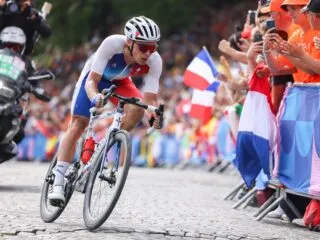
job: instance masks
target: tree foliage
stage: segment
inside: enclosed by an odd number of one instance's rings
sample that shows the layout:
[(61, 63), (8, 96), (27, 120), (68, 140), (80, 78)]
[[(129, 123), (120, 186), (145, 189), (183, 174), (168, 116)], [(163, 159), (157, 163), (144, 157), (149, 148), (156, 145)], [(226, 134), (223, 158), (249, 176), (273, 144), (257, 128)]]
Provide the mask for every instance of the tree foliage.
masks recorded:
[[(218, 7), (222, 4), (231, 4), (237, 0), (229, 0), (224, 3), (220, 0), (75, 0), (51, 0), (53, 4), (53, 8), (51, 13), (48, 17), (48, 21), (53, 29), (53, 34), (49, 41), (50, 42), (63, 48), (67, 48), (71, 46), (79, 44), (88, 40), (95, 30), (99, 30), (104, 35), (109, 34), (108, 30), (112, 24), (122, 24), (132, 16), (144, 15), (155, 20), (160, 26), (163, 35), (180, 32), (194, 21), (194, 17), (200, 9), (210, 6), (214, 6)], [(40, 9), (45, 0), (37, 0), (37, 8)]]

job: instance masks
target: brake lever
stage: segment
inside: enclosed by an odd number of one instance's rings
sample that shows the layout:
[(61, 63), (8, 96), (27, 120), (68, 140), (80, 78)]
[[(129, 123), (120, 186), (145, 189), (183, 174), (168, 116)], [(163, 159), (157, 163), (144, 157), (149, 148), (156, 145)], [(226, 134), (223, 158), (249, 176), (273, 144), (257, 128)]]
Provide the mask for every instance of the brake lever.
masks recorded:
[[(164, 115), (163, 117), (164, 109), (164, 104), (160, 104), (158, 109), (155, 110), (155, 113), (158, 114), (156, 115), (160, 117), (160, 122), (161, 126), (160, 126), (162, 129), (163, 125)], [(154, 127), (153, 126), (155, 120), (155, 117), (153, 116), (148, 120), (150, 127)]]

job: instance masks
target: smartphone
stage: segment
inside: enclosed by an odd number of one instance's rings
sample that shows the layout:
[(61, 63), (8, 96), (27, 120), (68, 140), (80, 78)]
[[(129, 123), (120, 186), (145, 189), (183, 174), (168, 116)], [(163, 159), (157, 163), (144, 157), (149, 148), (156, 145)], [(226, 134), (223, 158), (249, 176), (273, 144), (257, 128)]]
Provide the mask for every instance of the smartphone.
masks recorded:
[(288, 40), (288, 33), (282, 30), (277, 30), (278, 35), (284, 40)]
[(253, 37), (253, 42), (262, 42), (263, 40), (263, 36), (260, 32), (256, 32)]
[(270, 1), (266, 0), (260, 0), (260, 2), (261, 6), (265, 5)]
[(251, 25), (255, 25), (256, 17), (256, 11), (252, 10), (250, 10), (248, 11), (249, 19), (249, 24)]
[(267, 30), (271, 29), (275, 29), (269, 32), (271, 33), (275, 33), (276, 31), (275, 24), (274, 20), (270, 20), (272, 19), (266, 21), (266, 28)]

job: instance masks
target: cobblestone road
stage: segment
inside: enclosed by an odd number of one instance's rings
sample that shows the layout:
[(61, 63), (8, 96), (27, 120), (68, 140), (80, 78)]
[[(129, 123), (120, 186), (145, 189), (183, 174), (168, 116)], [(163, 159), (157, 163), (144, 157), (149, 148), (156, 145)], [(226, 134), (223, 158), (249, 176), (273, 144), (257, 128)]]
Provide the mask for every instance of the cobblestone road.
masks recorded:
[(41, 221), (39, 214), (39, 203), (41, 186), (48, 164), (18, 163), (13, 161), (0, 165), (0, 239), (105, 239), (109, 240), (126, 239), (174, 239), (181, 239), (252, 240), (320, 240), (320, 234), (297, 228), (285, 222), (266, 219), (260, 222), (253, 221), (252, 213), (255, 209), (249, 208), (245, 210), (234, 210), (230, 208), (234, 203), (230, 201), (222, 201), (223, 196), (238, 183), (239, 178), (231, 174), (220, 175), (197, 170), (190, 170), (184, 171), (160, 169), (138, 169), (132, 168), (129, 173), (129, 177), (119, 202), (111, 216), (101, 228), (92, 233), (86, 230), (82, 218), (83, 195), (76, 192), (65, 211), (55, 223), (46, 224)]

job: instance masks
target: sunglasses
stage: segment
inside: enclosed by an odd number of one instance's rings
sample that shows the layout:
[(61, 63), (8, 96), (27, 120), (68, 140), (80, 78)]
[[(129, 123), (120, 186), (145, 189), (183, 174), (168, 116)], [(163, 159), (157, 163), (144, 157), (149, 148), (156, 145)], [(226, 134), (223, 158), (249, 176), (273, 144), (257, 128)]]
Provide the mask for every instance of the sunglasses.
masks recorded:
[(155, 52), (157, 50), (158, 46), (157, 44), (146, 44), (136, 43), (139, 49), (142, 53), (145, 53), (149, 51), (151, 53)]

